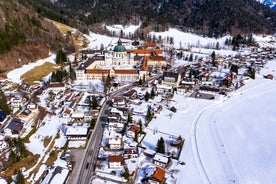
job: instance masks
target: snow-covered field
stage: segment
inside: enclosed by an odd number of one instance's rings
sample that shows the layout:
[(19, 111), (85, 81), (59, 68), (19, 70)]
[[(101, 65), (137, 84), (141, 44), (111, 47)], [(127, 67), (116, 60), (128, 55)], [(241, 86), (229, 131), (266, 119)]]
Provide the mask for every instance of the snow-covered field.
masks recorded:
[[(276, 175), (276, 159), (274, 155), (276, 154), (276, 136), (274, 132), (276, 128), (276, 115), (274, 107), (276, 87), (276, 80), (271, 80), (263, 79), (262, 74), (272, 73), (275, 77), (276, 61), (270, 61), (263, 70), (256, 80), (251, 80), (247, 81), (245, 86), (234, 92), (228, 97), (218, 97), (213, 101), (194, 99), (176, 95), (175, 101), (175, 105), (179, 110), (169, 119), (168, 112), (163, 110), (161, 114), (148, 125), (148, 133), (143, 142), (151, 143), (148, 148), (155, 147), (157, 140), (166, 133), (171, 134), (176, 136), (180, 135), (186, 139), (184, 147), (179, 160), (186, 162), (186, 166), (178, 165), (172, 167), (171, 169), (178, 170), (177, 179), (177, 183), (196, 183), (194, 184), (225, 183), (259, 184), (263, 183), (272, 184)], [(149, 132), (152, 130), (157, 130), (157, 136)]]

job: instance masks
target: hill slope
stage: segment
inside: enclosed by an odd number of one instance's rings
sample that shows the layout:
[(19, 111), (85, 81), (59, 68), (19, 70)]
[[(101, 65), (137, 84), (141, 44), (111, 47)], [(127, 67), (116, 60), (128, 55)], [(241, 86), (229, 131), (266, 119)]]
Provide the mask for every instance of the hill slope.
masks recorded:
[[(0, 19), (1, 17), (0, 26), (0, 75), (3, 76), (3, 74), (11, 69), (33, 61), (39, 58), (44, 57), (48, 55), (49, 49), (54, 51), (62, 47), (69, 51), (74, 50), (71, 43), (67, 41), (64, 37), (53, 24), (44, 19), (35, 12), (32, 7), (27, 4), (23, 5), (16, 0), (12, 1), (0, 1)], [(28, 2), (26, 1), (20, 1), (23, 2)]]
[[(80, 20), (88, 24), (102, 23), (115, 24), (123, 24), (123, 25), (131, 23), (137, 24), (141, 19), (144, 27), (154, 24), (168, 27), (168, 25), (181, 27), (184, 29), (191, 28), (206, 35), (213, 36), (213, 34), (220, 35), (227, 32), (234, 33), (273, 33), (276, 25), (276, 12), (254, 0), (168, 0), (91, 0), (85, 0), (81, 1), (75, 0), (58, 0), (55, 4), (47, 5), (55, 8), (64, 14), (69, 14), (66, 16), (74, 16)], [(45, 3), (46, 0), (38, 0)]]

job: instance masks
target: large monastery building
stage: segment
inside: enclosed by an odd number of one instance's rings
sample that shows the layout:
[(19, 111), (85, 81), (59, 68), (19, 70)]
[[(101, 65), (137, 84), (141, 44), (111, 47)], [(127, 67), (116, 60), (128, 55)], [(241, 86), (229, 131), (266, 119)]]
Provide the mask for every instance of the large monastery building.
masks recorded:
[[(77, 80), (101, 80), (109, 75), (119, 82), (134, 82), (139, 80), (139, 79), (147, 76), (148, 67), (161, 67), (166, 66), (167, 63), (164, 57), (163, 58), (162, 50), (156, 49), (153, 47), (145, 47), (141, 49), (126, 49), (122, 42), (120, 38), (113, 50), (100, 53), (96, 54), (89, 58), (77, 68), (76, 73)], [(149, 44), (151, 46), (155, 46), (155, 43)]]

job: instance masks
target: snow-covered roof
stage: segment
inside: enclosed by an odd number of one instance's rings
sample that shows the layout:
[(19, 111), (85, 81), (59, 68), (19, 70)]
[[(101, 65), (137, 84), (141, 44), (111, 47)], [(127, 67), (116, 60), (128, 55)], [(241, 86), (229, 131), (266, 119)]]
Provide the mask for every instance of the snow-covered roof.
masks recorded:
[(88, 127), (80, 126), (71, 126), (67, 128), (66, 132), (66, 136), (79, 135), (87, 135), (88, 131)]
[(46, 184), (50, 183), (53, 184), (57, 184), (64, 183), (69, 173), (69, 170), (66, 168), (62, 168), (64, 167), (57, 166), (54, 170), (49, 172), (49, 173), (44, 179), (41, 183), (42, 184)]
[(153, 159), (156, 161), (158, 161), (164, 163), (168, 163), (169, 159), (167, 156), (159, 153), (156, 153)]
[(122, 138), (109, 138), (108, 141), (108, 143), (113, 145), (116, 144), (122, 144)]

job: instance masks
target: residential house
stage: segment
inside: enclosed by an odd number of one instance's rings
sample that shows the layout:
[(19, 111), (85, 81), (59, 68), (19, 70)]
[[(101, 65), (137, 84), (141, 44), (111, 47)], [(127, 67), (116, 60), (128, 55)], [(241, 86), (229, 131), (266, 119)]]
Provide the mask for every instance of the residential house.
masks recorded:
[(32, 110), (36, 109), (37, 107), (38, 106), (34, 103), (30, 103), (27, 105), (27, 109)]
[(108, 121), (108, 127), (109, 131), (114, 131), (118, 132), (122, 131), (122, 130), (124, 127), (126, 123), (126, 121), (122, 120), (119, 121), (117, 120), (112, 119)]
[(156, 153), (154, 157), (153, 158), (153, 163), (156, 165), (164, 168), (167, 167), (170, 161), (170, 158), (166, 155), (160, 153)]
[(127, 137), (134, 138), (135, 137), (135, 133), (138, 133), (139, 129), (139, 127), (135, 125), (131, 125), (129, 129), (127, 130), (126, 135)]
[(156, 168), (156, 169), (153, 173), (153, 174), (148, 177), (148, 183), (153, 184), (159, 183), (163, 183), (165, 179), (165, 170), (163, 168), (157, 167)]
[(112, 101), (112, 106), (117, 107), (127, 107), (128, 106), (128, 102), (127, 104), (128, 100), (124, 97), (114, 97), (110, 100)]
[(55, 92), (64, 91), (65, 91), (65, 84), (60, 82), (50, 82), (48, 86), (47, 87), (48, 90), (50, 91), (50, 90)]
[(86, 140), (88, 135), (88, 129), (89, 131), (88, 127), (82, 126), (69, 126), (66, 130), (65, 135), (68, 139), (69, 140)]
[(84, 112), (82, 111), (75, 111), (75, 112), (71, 114), (71, 118), (75, 119), (76, 120), (84, 119)]
[(10, 99), (10, 103), (9, 101), (11, 107), (14, 108), (19, 108), (23, 106), (23, 102), (27, 99), (23, 99), (22, 97), (14, 97)]
[(17, 117), (25, 122), (33, 121), (32, 120), (32, 114), (31, 110), (27, 109), (24, 110), (17, 115)]
[(108, 158), (108, 164), (109, 168), (120, 168), (124, 167), (122, 165), (123, 159), (122, 155), (109, 155)]
[(23, 128), (24, 124), (20, 119), (14, 118), (12, 120), (4, 131), (7, 136), (15, 136), (13, 135), (17, 136), (21, 134), (23, 132), (21, 132)]
[(179, 73), (169, 72), (164, 72), (163, 75), (162, 81), (162, 85), (169, 86), (174, 88), (178, 87), (181, 80), (181, 75)]
[(109, 138), (108, 141), (108, 145), (111, 150), (116, 150), (124, 148), (123, 147), (123, 145), (122, 138), (115, 137), (117, 138)]
[(156, 153), (155, 151), (149, 149), (145, 149), (147, 150), (143, 150), (145, 151), (143, 152), (145, 156), (152, 158), (153, 158)]
[(51, 168), (47, 171), (49, 171), (45, 178), (42, 180), (41, 184), (65, 184), (69, 175), (69, 169), (59, 166), (55, 166), (57, 167)]
[(137, 158), (139, 156), (138, 147), (137, 146), (135, 147), (124, 148), (124, 153), (123, 157), (126, 159), (133, 158)]
[(136, 99), (137, 97), (137, 91), (134, 89), (132, 89), (123, 94), (123, 96), (124, 96), (129, 99)]
[(147, 62), (148, 67), (156, 67), (161, 68), (166, 66), (167, 65), (167, 61), (166, 61), (165, 57), (161, 56), (149, 56)]
[(162, 94), (171, 93), (173, 92), (173, 87), (172, 86), (162, 85), (157, 84), (156, 87), (156, 91), (158, 94)]

